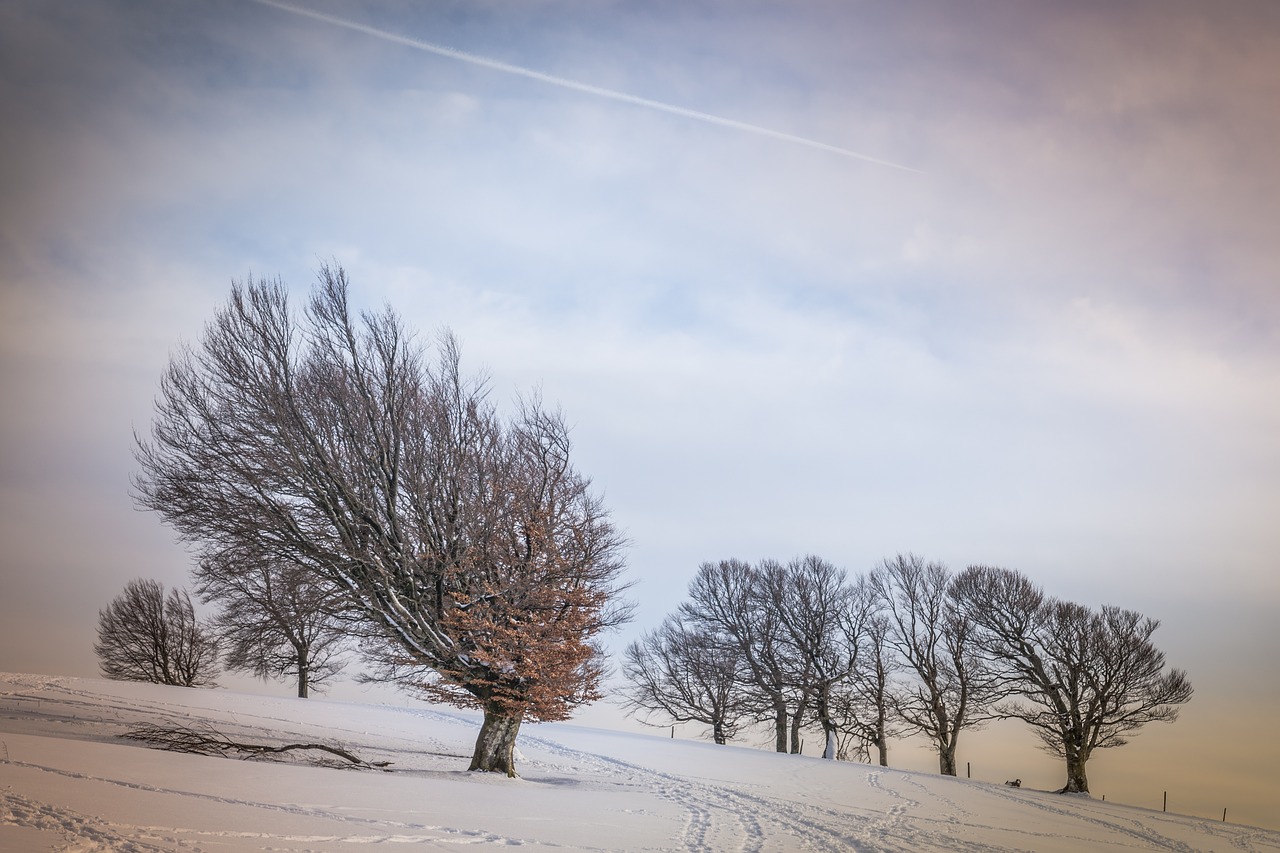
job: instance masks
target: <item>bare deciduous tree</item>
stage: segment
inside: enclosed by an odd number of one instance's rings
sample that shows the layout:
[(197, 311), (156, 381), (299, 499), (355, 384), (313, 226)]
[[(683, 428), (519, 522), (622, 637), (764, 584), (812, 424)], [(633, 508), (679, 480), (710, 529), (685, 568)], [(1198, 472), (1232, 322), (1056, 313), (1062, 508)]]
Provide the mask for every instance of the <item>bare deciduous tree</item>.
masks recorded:
[(791, 671), (793, 662), (784, 658), (780, 644), (781, 631), (776, 602), (770, 599), (756, 568), (740, 560), (730, 559), (702, 564), (690, 585), (688, 601), (681, 605), (680, 612), (685, 620), (732, 640), (742, 663), (742, 670), (752, 702), (752, 714), (761, 721), (771, 721), (774, 726), (776, 751), (786, 753), (790, 747), (790, 752), (798, 752), (803, 703), (793, 685), (800, 679)]
[(940, 773), (956, 776), (956, 751), (962, 731), (978, 727), (995, 716), (994, 704), (1004, 696), (1003, 682), (978, 650), (972, 636), (974, 627), (962, 608), (957, 608), (948, 595), (952, 577), (944, 566), (907, 553), (885, 560), (870, 574), (868, 581), (889, 621), (889, 643), (916, 677), (912, 687), (898, 695), (897, 716), (932, 741), (938, 754)]
[(98, 639), (94, 646), (103, 674), (109, 679), (142, 681), (175, 686), (199, 687), (212, 685), (218, 672), (219, 647), (215, 634), (196, 617), (190, 598), (185, 590), (173, 589), (166, 595), (162, 584), (156, 581), (139, 579), (128, 582), (123, 591), (104, 609), (99, 611)]
[(672, 723), (695, 722), (710, 726), (714, 742), (722, 745), (735, 736), (748, 711), (737, 644), (731, 639), (696, 625), (689, 625), (678, 617), (669, 617), (657, 630), (646, 634), (625, 650), (622, 671), (629, 683), (626, 694), (632, 710), (661, 714)]
[(860, 617), (849, 618), (856, 605), (844, 571), (818, 557), (810, 555), (783, 565), (770, 561), (763, 562), (759, 569), (764, 587), (771, 598), (778, 602), (778, 616), (782, 629), (782, 643), (793, 657), (801, 679), (798, 690), (813, 697), (813, 715), (824, 735), (823, 758), (836, 758), (841, 727), (837, 713), (836, 695), (841, 684), (848, 681), (858, 664)]
[(160, 514), (205, 555), (244, 551), (303, 565), (340, 590), (367, 623), (373, 639), (365, 646), (382, 676), (438, 699), (479, 707), (485, 712), (470, 769), (514, 774), (513, 749), (522, 719), (564, 719), (575, 706), (598, 697), (603, 665), (593, 637), (628, 616), (616, 600), (623, 542), (589, 483), (570, 463), (568, 431), (559, 415), (530, 400), (511, 419), (498, 416), (482, 381), (463, 378), (454, 339), (445, 334), (434, 370), (392, 309), (352, 317), (344, 271), (325, 266), (302, 319), (291, 313), (283, 283), (262, 281), (234, 286), (230, 300), (207, 328), (199, 348), (174, 357), (162, 381), (150, 441), (138, 439), (137, 500)]
[(1106, 605), (1098, 611), (1076, 604), (1046, 597), (1040, 588), (1015, 570), (973, 565), (957, 576), (953, 586), (955, 598), (978, 626), (977, 637), (985, 652), (1000, 664), (1024, 701), (1005, 704), (1003, 714), (1025, 721), (1041, 739), (1046, 749), (1066, 761), (1065, 793), (1089, 793), (1086, 765), (1094, 750), (1126, 744), (1126, 736), (1151, 722), (1176, 720), (1179, 705), (1190, 700), (1193, 689), (1183, 670), (1165, 670), (1165, 656), (1150, 640), (1159, 622), (1132, 611)]
[(859, 642), (854, 667), (847, 682), (838, 686), (835, 704), (842, 727), (841, 749), (844, 753), (855, 752), (861, 760), (871, 761), (871, 748), (875, 748), (877, 762), (882, 766), (888, 766), (888, 742), (891, 737), (900, 737), (910, 731), (897, 715), (896, 709), (900, 703), (900, 691), (894, 676), (902, 667), (890, 644), (891, 629), (889, 620), (876, 610), (877, 598), (863, 576), (853, 586), (853, 603), (849, 615), (852, 624), (845, 630)]
[(196, 591), (205, 603), (217, 603), (221, 608), (213, 623), (225, 649), (225, 661), (228, 668), (248, 671), (263, 679), (291, 676), (296, 680), (298, 696), (304, 698), (338, 674), (344, 665), (340, 655), (349, 632), (339, 617), (345, 600), (334, 588), (306, 566), (226, 551), (202, 557), (195, 571)]

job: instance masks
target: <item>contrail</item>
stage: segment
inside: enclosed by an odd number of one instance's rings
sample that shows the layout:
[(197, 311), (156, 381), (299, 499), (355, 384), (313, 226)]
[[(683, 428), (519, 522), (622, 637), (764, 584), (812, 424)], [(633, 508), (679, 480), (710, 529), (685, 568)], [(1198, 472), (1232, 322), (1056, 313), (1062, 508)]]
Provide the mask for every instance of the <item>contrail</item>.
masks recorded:
[(418, 50), (568, 89), (741, 131), (805, 146), (896, 169), (922, 174), (921, 170), (818, 141), (707, 113), (580, 82), (400, 35), (356, 22), (275, 0), (255, 0), (255, 2)]

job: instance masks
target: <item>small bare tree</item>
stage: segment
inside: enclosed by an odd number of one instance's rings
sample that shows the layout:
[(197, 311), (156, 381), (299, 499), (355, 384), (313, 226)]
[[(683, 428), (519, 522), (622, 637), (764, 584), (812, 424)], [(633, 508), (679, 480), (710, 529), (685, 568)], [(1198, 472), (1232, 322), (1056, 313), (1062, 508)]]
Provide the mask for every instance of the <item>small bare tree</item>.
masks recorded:
[(350, 631), (340, 617), (345, 606), (343, 595), (306, 566), (256, 555), (223, 551), (204, 556), (195, 571), (197, 593), (205, 603), (217, 603), (221, 608), (213, 623), (225, 649), (225, 661), (228, 668), (246, 671), (264, 679), (292, 676), (296, 681), (298, 697), (304, 698), (337, 675), (345, 665), (340, 656)]
[(884, 560), (867, 579), (890, 625), (889, 643), (916, 678), (912, 687), (897, 695), (897, 716), (932, 741), (938, 754), (940, 773), (956, 776), (956, 752), (961, 733), (966, 729), (975, 729), (996, 716), (993, 705), (1004, 696), (1003, 681), (979, 652), (972, 636), (974, 628), (972, 621), (948, 596), (952, 575), (941, 563), (928, 562), (911, 553)]
[(897, 714), (901, 690), (895, 677), (902, 667), (890, 644), (891, 628), (889, 620), (876, 609), (877, 599), (865, 577), (860, 577), (854, 585), (846, 632), (858, 641), (854, 667), (847, 681), (837, 686), (834, 705), (842, 729), (841, 748), (844, 753), (855, 752), (861, 760), (871, 761), (871, 748), (876, 750), (875, 760), (882, 766), (888, 766), (888, 742), (890, 738), (901, 737), (911, 731)]
[(626, 694), (630, 708), (636, 711), (661, 714), (670, 723), (696, 722), (710, 726), (714, 743), (723, 744), (735, 735), (749, 711), (741, 675), (739, 650), (732, 639), (686, 623), (678, 617), (669, 617), (658, 629), (645, 635), (625, 650), (622, 671), (629, 684)]
[(166, 595), (162, 584), (156, 581), (139, 579), (128, 582), (123, 591), (104, 609), (99, 611), (97, 641), (94, 646), (103, 674), (109, 679), (141, 681), (182, 687), (200, 687), (213, 685), (218, 671), (219, 646), (214, 632), (196, 617), (190, 597), (185, 590), (173, 589)]
[(1065, 759), (1066, 781), (1062, 793), (1089, 793), (1086, 765), (1094, 750), (1125, 745), (1128, 735), (1150, 722), (1169, 722), (1177, 719), (1178, 706), (1190, 700), (1194, 689), (1183, 670), (1165, 670), (1165, 656), (1150, 640), (1159, 622), (1132, 611), (1106, 605), (1098, 611), (1074, 603), (1048, 598), (1038, 586), (1014, 570), (985, 566), (971, 566), (954, 579), (954, 596), (978, 628), (976, 636), (984, 652), (997, 662), (1023, 700), (1001, 706), (1002, 714), (1025, 721), (1041, 739), (1046, 750)]

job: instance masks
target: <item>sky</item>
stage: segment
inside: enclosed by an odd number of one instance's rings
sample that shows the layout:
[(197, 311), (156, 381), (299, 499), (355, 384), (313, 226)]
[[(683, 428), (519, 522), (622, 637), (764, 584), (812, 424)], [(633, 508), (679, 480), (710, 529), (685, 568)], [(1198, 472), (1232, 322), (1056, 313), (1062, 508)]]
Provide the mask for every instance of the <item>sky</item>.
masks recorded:
[[(148, 430), (159, 377), (171, 353), (197, 339), (236, 279), (281, 276), (301, 301), (324, 261), (345, 266), (360, 307), (391, 305), (427, 340), (446, 326), (460, 337), (465, 367), (486, 372), (500, 406), (535, 387), (573, 424), (576, 457), (628, 537), (635, 622), (610, 642), (616, 650), (676, 607), (700, 561), (821, 555), (855, 574), (906, 550), (960, 569), (977, 562), (1018, 568), (1061, 598), (1128, 607), (1163, 621), (1155, 639), (1197, 687), (1181, 718), (1091, 762), (1091, 779), (1157, 808), (1164, 787), (1202, 798), (1280, 802), (1270, 724), (1280, 697), (1280, 512), (1280, 6), (1268, 0), (1089, 2), (475, 2), (160, 0), (49, 3), (3, 0), (0, 20), (0, 670), (92, 676), (95, 615), (134, 576), (184, 585), (192, 562), (157, 517), (134, 508), (132, 437)], [(1058, 766), (1024, 732), (1004, 730), (984, 748), (1017, 748), (1052, 782)]]

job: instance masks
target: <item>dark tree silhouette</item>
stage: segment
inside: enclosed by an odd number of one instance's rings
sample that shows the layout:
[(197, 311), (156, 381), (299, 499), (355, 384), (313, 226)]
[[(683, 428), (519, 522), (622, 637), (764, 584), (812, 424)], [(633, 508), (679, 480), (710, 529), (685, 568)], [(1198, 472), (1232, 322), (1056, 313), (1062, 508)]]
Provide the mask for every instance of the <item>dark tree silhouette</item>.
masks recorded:
[(735, 558), (701, 564), (689, 587), (689, 598), (680, 608), (681, 619), (732, 641), (742, 664), (742, 676), (746, 682), (749, 707), (756, 720), (773, 722), (776, 752), (799, 752), (805, 699), (796, 686), (802, 679), (792, 670), (796, 662), (784, 656), (781, 646), (782, 625), (779, 619), (778, 602), (771, 598), (756, 567)]
[(903, 723), (896, 710), (901, 702), (901, 688), (895, 677), (903, 667), (890, 644), (891, 622), (876, 610), (877, 597), (863, 576), (853, 584), (852, 602), (847, 618), (851, 624), (846, 629), (858, 642), (853, 669), (848, 679), (835, 687), (833, 704), (842, 729), (838, 757), (846, 757), (854, 751), (861, 760), (872, 761), (871, 749), (875, 749), (875, 760), (882, 766), (888, 766), (888, 740), (909, 733), (912, 729)]
[(631, 710), (660, 714), (666, 722), (696, 722), (710, 726), (714, 742), (721, 745), (734, 736), (750, 710), (742, 677), (739, 650), (732, 639), (697, 626), (687, 624), (678, 617), (669, 617), (659, 628), (629, 645), (624, 654), (622, 673), (629, 683), (625, 693)]
[(616, 603), (623, 541), (587, 480), (571, 465), (568, 431), (561, 416), (532, 399), (506, 419), (488, 402), (484, 381), (463, 377), (456, 342), (444, 334), (434, 369), (390, 307), (354, 318), (348, 304), (348, 282), (342, 270), (324, 267), (303, 317), (291, 313), (283, 283), (260, 281), (234, 286), (228, 303), (208, 326), (198, 349), (180, 352), (164, 374), (150, 440), (138, 439), (137, 500), (157, 512), (204, 555), (245, 551), (303, 566), (339, 590), (364, 621), (376, 674), (437, 699), (480, 708), (485, 713), (470, 769), (514, 774), (513, 751), (521, 721), (563, 719), (579, 704), (598, 698), (603, 667), (594, 636), (628, 616)]
[(1046, 750), (1065, 759), (1066, 781), (1062, 793), (1088, 793), (1086, 765), (1094, 750), (1123, 746), (1127, 736), (1149, 722), (1174, 721), (1180, 704), (1188, 702), (1194, 692), (1184, 670), (1165, 670), (1165, 656), (1150, 640), (1159, 622), (1132, 611), (1107, 605), (1096, 611), (1081, 605), (1047, 597), (1039, 587), (1015, 570), (985, 566), (971, 566), (954, 579), (953, 595), (979, 629), (975, 634), (985, 653), (998, 663), (1023, 700), (1005, 704), (1003, 714), (1025, 721), (1041, 739)]
[(823, 559), (810, 555), (784, 565), (770, 561), (762, 562), (759, 571), (769, 598), (777, 603), (777, 614), (782, 629), (780, 645), (794, 662), (793, 669), (800, 677), (797, 687), (801, 693), (812, 697), (813, 719), (821, 727), (824, 737), (823, 758), (836, 758), (842, 722), (837, 714), (839, 690), (852, 676), (859, 664), (861, 630), (865, 613), (859, 610), (845, 572)]
[(128, 582), (123, 591), (104, 609), (99, 611), (97, 641), (94, 646), (103, 674), (109, 679), (142, 681), (175, 686), (199, 687), (212, 685), (218, 672), (219, 648), (215, 633), (197, 618), (186, 590), (172, 589), (166, 595), (162, 584), (156, 581), (138, 579)]
[(349, 634), (349, 626), (341, 618), (346, 599), (307, 566), (249, 555), (221, 552), (201, 558), (195, 572), (196, 592), (205, 603), (217, 603), (221, 609), (212, 623), (224, 648), (227, 668), (247, 671), (263, 679), (294, 677), (299, 697), (305, 698), (339, 673), (344, 664), (340, 656)]
[(925, 560), (913, 554), (903, 554), (884, 560), (867, 578), (889, 623), (888, 643), (916, 677), (912, 686), (897, 695), (896, 715), (932, 741), (938, 755), (941, 774), (957, 776), (956, 752), (962, 731), (979, 727), (995, 717), (994, 704), (1006, 695), (1003, 681), (976, 646), (973, 621), (949, 597), (951, 574), (943, 565)]

